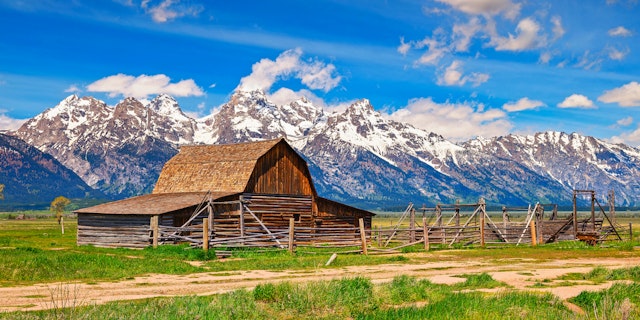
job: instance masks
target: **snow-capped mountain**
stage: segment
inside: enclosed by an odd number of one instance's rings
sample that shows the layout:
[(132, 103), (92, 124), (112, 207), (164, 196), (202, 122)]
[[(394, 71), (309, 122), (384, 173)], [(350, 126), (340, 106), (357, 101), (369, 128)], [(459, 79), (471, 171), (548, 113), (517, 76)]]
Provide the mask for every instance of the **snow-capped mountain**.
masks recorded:
[(358, 101), (342, 112), (328, 113), (302, 98), (285, 105), (275, 105), (260, 91), (244, 92), (238, 91), (212, 115), (199, 119), (191, 119), (183, 113), (175, 99), (161, 94), (146, 105), (133, 98), (127, 98), (112, 108), (93, 98), (72, 96), (27, 122), (14, 134), (40, 149), (51, 154), (77, 173), (90, 185), (117, 197), (139, 194), (151, 189), (165, 161), (175, 154), (180, 145), (196, 143), (229, 143), (286, 137), (308, 161), (318, 191), (324, 196), (349, 203), (369, 207), (385, 207), (403, 205), (410, 201), (417, 203), (453, 202), (457, 199), (472, 201), (484, 196), (490, 203), (520, 205), (539, 201), (570, 204), (572, 188), (595, 189), (603, 195), (610, 189), (615, 189), (620, 205), (640, 205), (640, 150), (626, 146), (610, 144), (594, 138), (571, 134), (549, 132), (528, 136), (512, 135), (488, 139), (478, 138), (462, 144), (455, 144), (438, 135), (386, 118), (375, 110), (367, 99)]
[[(172, 112), (165, 106), (175, 100), (160, 96), (152, 101), (149, 107), (144, 106), (135, 98), (127, 98), (114, 107), (109, 107), (103, 102), (90, 97), (80, 98), (73, 95), (60, 102), (56, 107), (49, 109), (28, 121), (16, 131), (15, 135), (44, 152), (49, 153), (80, 176), (87, 184), (117, 199), (150, 191), (162, 167), (167, 160), (177, 153), (177, 143), (190, 143), (192, 139), (195, 121), (179, 115), (183, 113)], [(157, 112), (154, 108), (171, 114), (167, 115)]]

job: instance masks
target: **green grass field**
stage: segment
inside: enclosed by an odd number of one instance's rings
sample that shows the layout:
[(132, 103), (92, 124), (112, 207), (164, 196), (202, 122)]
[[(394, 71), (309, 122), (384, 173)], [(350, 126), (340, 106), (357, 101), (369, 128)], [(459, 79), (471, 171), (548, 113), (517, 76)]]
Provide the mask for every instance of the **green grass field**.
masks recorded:
[[(613, 271), (597, 267), (591, 273), (567, 275), (565, 281), (586, 280), (590, 281), (627, 280), (606, 290), (582, 293), (570, 301), (590, 312), (580, 315), (570, 310), (554, 295), (512, 290), (486, 274), (468, 274), (464, 283), (453, 285), (436, 284), (406, 276), (398, 276), (391, 283), (373, 284), (370, 279), (360, 277), (329, 281), (300, 283), (263, 284), (252, 290), (241, 290), (213, 296), (190, 296), (115, 302), (99, 305), (81, 305), (35, 312), (0, 313), (0, 319), (273, 319), (346, 319), (569, 319), (640, 319), (640, 268)], [(324, 264), (332, 253), (331, 249), (304, 249), (293, 255), (281, 250), (233, 250), (234, 259), (222, 262), (198, 249), (182, 246), (163, 246), (141, 250), (96, 248), (75, 245), (76, 220), (71, 217), (65, 218), (65, 235), (49, 212), (31, 212), (24, 213), (28, 220), (15, 220), (17, 213), (0, 214), (0, 286), (16, 286), (42, 283), (78, 281), (88, 283), (123, 280), (150, 273), (183, 274), (214, 271), (312, 269)], [(615, 258), (638, 254), (634, 248), (640, 245), (637, 241), (612, 242), (594, 247), (571, 241), (535, 247), (507, 247), (498, 249), (464, 248), (456, 250), (435, 246), (431, 252), (425, 252), (418, 246), (404, 250), (412, 254), (371, 256), (355, 254), (337, 260), (329, 268), (358, 265), (395, 264), (418, 264), (429, 261), (460, 261), (479, 257), (497, 265), (514, 257), (536, 261), (590, 257)], [(380, 217), (374, 223), (386, 224), (391, 217)], [(198, 267), (188, 261), (201, 261)], [(635, 223), (635, 218), (631, 215), (628, 220)]]

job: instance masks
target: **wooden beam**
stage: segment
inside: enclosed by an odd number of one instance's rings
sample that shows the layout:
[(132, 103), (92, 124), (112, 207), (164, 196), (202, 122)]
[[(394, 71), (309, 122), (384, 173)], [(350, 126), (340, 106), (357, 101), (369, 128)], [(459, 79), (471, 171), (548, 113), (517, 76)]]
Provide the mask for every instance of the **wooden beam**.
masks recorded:
[(363, 218), (360, 218), (359, 221), (360, 235), (362, 243), (362, 252), (365, 256), (366, 255), (368, 254), (367, 250), (367, 246), (365, 229), (364, 222)]

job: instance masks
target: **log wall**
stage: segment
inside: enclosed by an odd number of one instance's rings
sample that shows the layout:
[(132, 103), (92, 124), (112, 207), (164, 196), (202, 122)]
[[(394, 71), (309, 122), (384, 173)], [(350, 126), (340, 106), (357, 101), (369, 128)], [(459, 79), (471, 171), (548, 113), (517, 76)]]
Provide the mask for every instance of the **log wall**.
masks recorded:
[(93, 245), (97, 247), (113, 247), (136, 248), (143, 248), (151, 245), (150, 228), (150, 215), (120, 215), (92, 214), (83, 213), (78, 214), (77, 245)]

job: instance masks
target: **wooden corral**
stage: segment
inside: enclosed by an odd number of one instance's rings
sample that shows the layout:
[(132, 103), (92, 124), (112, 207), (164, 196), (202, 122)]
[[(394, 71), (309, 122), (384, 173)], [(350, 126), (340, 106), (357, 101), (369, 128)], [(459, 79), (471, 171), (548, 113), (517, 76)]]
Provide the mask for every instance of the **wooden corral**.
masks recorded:
[[(372, 232), (380, 247), (389, 247), (391, 243), (401, 247), (424, 242), (426, 247), (430, 244), (440, 244), (450, 246), (457, 244), (469, 245), (474, 244), (485, 246), (530, 244), (535, 245), (563, 240), (580, 240), (592, 244), (610, 240), (621, 240), (624, 233), (623, 228), (615, 222), (615, 207), (613, 203), (614, 195), (610, 193), (609, 213), (598, 203), (593, 190), (575, 190), (573, 211), (562, 217), (558, 212), (558, 206), (554, 204), (542, 204), (521, 208), (502, 207), (502, 216), (491, 218), (487, 213), (483, 198), (473, 204), (439, 204), (431, 208), (423, 207), (417, 210), (410, 204), (393, 227), (384, 229), (379, 227)], [(590, 196), (591, 204), (590, 215), (580, 214), (577, 209), (576, 200), (581, 193)], [(526, 212), (525, 221), (511, 221), (510, 215), (518, 211)], [(416, 215), (422, 212), (422, 220)]]
[(78, 215), (78, 244), (89, 244), (105, 247), (128, 247), (137, 248), (165, 243), (189, 242), (203, 246), (203, 229), (211, 245), (232, 246), (263, 246), (267, 245), (285, 247), (288, 241), (282, 235), (292, 229), (297, 230), (297, 245), (310, 244), (360, 241), (360, 218), (366, 228), (371, 228), (372, 213), (317, 196), (306, 162), (284, 139), (266, 141), (226, 145), (186, 146), (181, 148), (180, 152), (165, 164), (152, 194), (117, 201), (75, 211)]

